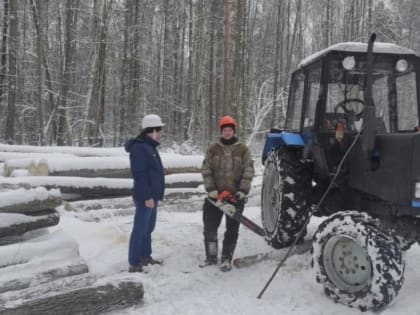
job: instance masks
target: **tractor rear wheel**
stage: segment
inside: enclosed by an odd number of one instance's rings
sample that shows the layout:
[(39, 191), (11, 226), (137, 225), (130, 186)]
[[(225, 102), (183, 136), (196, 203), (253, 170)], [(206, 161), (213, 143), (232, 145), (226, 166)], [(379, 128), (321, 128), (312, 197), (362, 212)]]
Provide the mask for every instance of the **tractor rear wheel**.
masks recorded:
[(403, 276), (405, 267), (401, 249), (395, 237), (377, 220), (364, 213), (353, 211), (343, 211), (333, 215), (321, 223), (313, 238), (313, 265), (315, 270), (317, 282), (323, 285), (325, 293), (335, 301), (365, 311), (369, 309), (377, 311), (389, 305), (397, 295), (403, 283)]
[(311, 185), (311, 178), (309, 169), (307, 165), (301, 161), (300, 154), (296, 151), (285, 149), (277, 149), (270, 152), (265, 163), (265, 168), (263, 176), (262, 195), (262, 221), (266, 234), (266, 240), (273, 248), (282, 248), (290, 246), (299, 234), (301, 230), (306, 228), (305, 223), (309, 214), (309, 206), (307, 199), (310, 193)]

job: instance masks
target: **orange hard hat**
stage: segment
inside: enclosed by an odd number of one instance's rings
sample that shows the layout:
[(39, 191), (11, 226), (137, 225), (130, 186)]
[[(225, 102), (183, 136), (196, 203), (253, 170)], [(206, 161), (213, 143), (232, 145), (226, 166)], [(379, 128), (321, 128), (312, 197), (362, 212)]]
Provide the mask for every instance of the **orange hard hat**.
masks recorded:
[(230, 125), (234, 127), (235, 130), (237, 128), (237, 124), (235, 120), (235, 119), (228, 115), (226, 115), (221, 118), (219, 122), (219, 128), (221, 129), (225, 126)]

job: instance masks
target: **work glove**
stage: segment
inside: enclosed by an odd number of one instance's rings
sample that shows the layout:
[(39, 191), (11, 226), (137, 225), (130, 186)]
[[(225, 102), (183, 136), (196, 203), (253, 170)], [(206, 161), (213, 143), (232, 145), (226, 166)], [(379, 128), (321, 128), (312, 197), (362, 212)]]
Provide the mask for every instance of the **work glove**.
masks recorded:
[(215, 190), (208, 192), (208, 198), (216, 200), (218, 197), (218, 192)]
[(239, 192), (236, 192), (235, 196), (236, 196), (238, 200), (244, 200), (246, 198), (246, 194), (241, 191), (237, 191)]
[(237, 210), (236, 206), (232, 204), (228, 203), (227, 203), (222, 206), (223, 209), (221, 210), (228, 215), (228, 216), (233, 217), (235, 214)]

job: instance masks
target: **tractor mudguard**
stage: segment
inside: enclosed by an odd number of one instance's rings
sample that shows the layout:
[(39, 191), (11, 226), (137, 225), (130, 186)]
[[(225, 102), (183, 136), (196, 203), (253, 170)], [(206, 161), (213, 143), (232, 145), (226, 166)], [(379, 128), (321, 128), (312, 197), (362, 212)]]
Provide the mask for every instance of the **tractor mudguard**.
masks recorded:
[(277, 147), (286, 146), (303, 147), (305, 143), (301, 135), (296, 133), (285, 132), (277, 133), (271, 133), (271, 132), (267, 134), (267, 135), (262, 157), (263, 163), (264, 163), (266, 158), (268, 154), (272, 149)]

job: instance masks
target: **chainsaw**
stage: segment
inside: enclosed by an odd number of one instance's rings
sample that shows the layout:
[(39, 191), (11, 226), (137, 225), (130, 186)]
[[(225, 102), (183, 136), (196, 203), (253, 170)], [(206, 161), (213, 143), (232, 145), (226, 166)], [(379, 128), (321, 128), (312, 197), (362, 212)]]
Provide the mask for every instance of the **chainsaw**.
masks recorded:
[(263, 237), (266, 235), (265, 230), (257, 224), (248, 218), (244, 216), (241, 212), (237, 210), (240, 205), (247, 202), (247, 198), (239, 200), (237, 197), (228, 191), (225, 190), (219, 193), (217, 200), (207, 197), (207, 200), (213, 205), (219, 209), (224, 213), (233, 219), (244, 225), (252, 231), (257, 234)]

